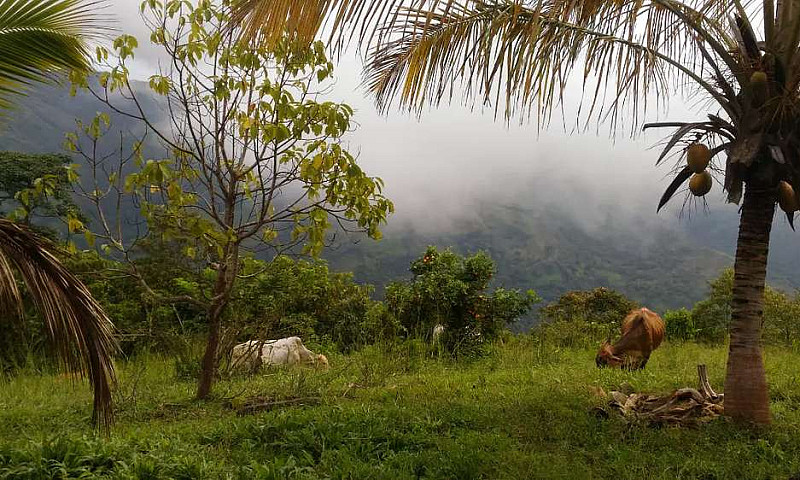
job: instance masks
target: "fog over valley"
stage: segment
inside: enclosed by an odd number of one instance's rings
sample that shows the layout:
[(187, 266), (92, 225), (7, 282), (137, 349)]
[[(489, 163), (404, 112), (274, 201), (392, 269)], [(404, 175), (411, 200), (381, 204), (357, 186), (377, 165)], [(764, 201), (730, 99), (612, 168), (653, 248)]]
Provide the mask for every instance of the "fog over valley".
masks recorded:
[[(336, 67), (336, 82), (324, 98), (353, 105), (357, 127), (344, 142), (368, 174), (384, 178), (386, 194), (397, 206), (379, 245), (364, 238), (338, 236), (336, 248), (325, 254), (335, 268), (352, 269), (357, 279), (377, 284), (379, 294), (386, 281), (404, 273), (426, 245), (452, 246), (462, 254), (486, 249), (498, 263), (497, 284), (517, 288), (533, 288), (548, 300), (570, 289), (609, 286), (655, 308), (690, 306), (705, 295), (705, 284), (732, 263), (737, 229), (737, 206), (723, 203), (722, 185), (714, 185), (706, 206), (693, 201), (684, 206), (682, 193), (657, 215), (657, 202), (671, 179), (672, 160), (657, 168), (654, 164), (660, 152), (657, 145), (670, 130), (653, 131), (630, 138), (628, 125), (612, 137), (604, 124), (587, 132), (564, 124), (558, 111), (547, 128), (538, 129), (535, 120), (522, 123), (495, 118), (494, 106), (469, 108), (458, 103), (424, 110), (420, 116), (394, 109), (381, 116), (360, 84), (360, 65), (356, 51), (347, 51)], [(89, 117), (99, 108), (85, 94), (71, 100), (64, 88), (43, 87), (44, 99), (31, 94), (8, 120), (8, 127), (0, 138), (0, 148), (39, 151), (58, 151), (63, 133), (73, 128), (72, 117)], [(800, 286), (798, 240), (783, 217), (776, 217), (769, 282), (788, 291)], [(134, 33), (141, 43), (132, 72), (139, 80), (146, 80), (162, 61), (147, 45), (148, 39), (138, 17), (138, 2), (115, 0), (108, 9), (120, 31)], [(652, 112), (652, 119), (689, 120), (702, 118), (702, 111), (676, 98), (668, 111)], [(578, 98), (566, 97), (564, 119), (576, 112)]]

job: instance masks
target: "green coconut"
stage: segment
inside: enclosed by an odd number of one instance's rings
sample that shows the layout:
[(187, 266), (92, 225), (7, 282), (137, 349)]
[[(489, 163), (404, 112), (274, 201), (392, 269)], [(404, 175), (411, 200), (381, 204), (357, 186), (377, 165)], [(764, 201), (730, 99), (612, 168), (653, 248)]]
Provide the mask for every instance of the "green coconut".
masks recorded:
[(695, 174), (691, 177), (689, 184), (689, 188), (692, 194), (699, 197), (703, 196), (710, 192), (713, 183), (711, 174), (704, 170), (703, 172)]
[(796, 211), (800, 210), (800, 203), (792, 186), (787, 181), (780, 181), (778, 188), (778, 202), (781, 209), (787, 213), (793, 213)]
[(694, 143), (687, 148), (687, 162), (689, 167), (693, 173), (698, 174), (706, 170), (710, 162), (711, 156), (711, 152), (706, 144)]
[(767, 74), (762, 71), (756, 71), (751, 75), (750, 82), (754, 87), (761, 87), (765, 86), (768, 80)]

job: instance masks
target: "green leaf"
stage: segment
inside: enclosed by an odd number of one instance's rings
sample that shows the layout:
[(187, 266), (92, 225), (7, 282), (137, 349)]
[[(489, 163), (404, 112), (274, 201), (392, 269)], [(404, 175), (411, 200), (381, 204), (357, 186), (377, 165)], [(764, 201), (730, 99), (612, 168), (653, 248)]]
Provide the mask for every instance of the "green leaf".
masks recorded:
[(78, 219), (74, 217), (69, 217), (67, 221), (68, 230), (70, 233), (74, 233), (80, 231), (84, 226), (83, 222)]

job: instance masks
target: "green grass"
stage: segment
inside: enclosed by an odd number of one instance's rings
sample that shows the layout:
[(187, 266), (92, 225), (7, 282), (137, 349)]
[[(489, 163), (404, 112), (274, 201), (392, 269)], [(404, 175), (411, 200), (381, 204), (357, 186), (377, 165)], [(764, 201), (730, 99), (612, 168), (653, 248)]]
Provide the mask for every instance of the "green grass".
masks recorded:
[[(627, 423), (617, 417), (600, 418), (591, 411), (605, 402), (591, 393), (589, 387), (598, 386), (608, 391), (628, 382), (636, 391), (665, 392), (696, 383), (695, 364), (707, 363), (713, 385), (721, 389), (726, 350), (690, 344), (664, 346), (655, 353), (645, 371), (633, 373), (594, 368), (594, 351), (545, 348), (525, 336), (513, 338), (484, 358), (463, 364), (428, 358), (419, 344), (408, 343), (386, 351), (373, 348), (348, 356), (331, 356), (332, 368), (326, 372), (312, 370), (276, 371), (225, 380), (216, 385), (217, 398), (206, 403), (192, 400), (194, 383), (176, 377), (173, 360), (147, 355), (120, 365), (118, 422), (110, 439), (96, 438), (89, 427), (89, 389), (52, 376), (23, 375), (0, 383), (0, 478), (29, 479), (69, 478), (372, 479), (452, 478), (745, 479), (786, 479), (800, 471), (800, 394), (797, 369), (800, 355), (780, 349), (766, 352), (775, 425), (762, 431), (746, 430), (721, 420), (696, 428), (655, 427)], [(237, 404), (250, 395), (322, 397), (321, 405), (284, 408), (249, 416), (238, 416), (226, 405)]]

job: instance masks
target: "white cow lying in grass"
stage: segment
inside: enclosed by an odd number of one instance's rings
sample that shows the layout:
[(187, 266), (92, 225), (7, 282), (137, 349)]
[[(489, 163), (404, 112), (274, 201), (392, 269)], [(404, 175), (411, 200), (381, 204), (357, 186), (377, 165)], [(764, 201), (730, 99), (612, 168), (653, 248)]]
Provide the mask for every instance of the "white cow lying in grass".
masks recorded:
[(246, 367), (254, 371), (262, 366), (281, 365), (293, 366), (298, 365), (313, 365), (325, 368), (329, 367), (328, 358), (321, 354), (316, 354), (305, 347), (299, 337), (290, 337), (277, 340), (253, 340), (236, 345), (233, 349), (231, 364), (233, 368)]

